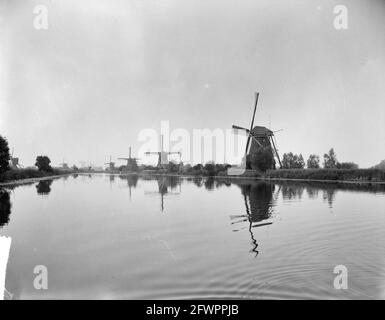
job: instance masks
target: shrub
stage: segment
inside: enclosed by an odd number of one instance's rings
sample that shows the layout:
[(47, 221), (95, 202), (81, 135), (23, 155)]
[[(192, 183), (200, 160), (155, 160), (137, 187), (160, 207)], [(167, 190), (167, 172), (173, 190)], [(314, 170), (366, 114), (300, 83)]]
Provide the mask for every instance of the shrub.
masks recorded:
[(263, 172), (264, 172), (269, 169), (271, 169), (275, 167), (275, 163), (273, 154), (271, 148), (267, 147), (268, 148), (259, 148), (255, 153), (251, 154), (250, 161), (251, 168), (254, 170), (259, 170)]
[(341, 163), (337, 163), (337, 169), (358, 169), (359, 167), (356, 163), (350, 162), (343, 162)]

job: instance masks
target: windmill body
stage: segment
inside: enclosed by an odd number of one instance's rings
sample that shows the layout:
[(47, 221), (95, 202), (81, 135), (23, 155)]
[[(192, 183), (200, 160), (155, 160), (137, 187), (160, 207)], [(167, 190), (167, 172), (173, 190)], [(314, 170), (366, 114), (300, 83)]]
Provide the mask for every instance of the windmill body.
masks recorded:
[(126, 160), (127, 162), (125, 169), (128, 171), (137, 171), (138, 167), (137, 162), (138, 158), (135, 158), (131, 157), (131, 147), (129, 147), (129, 157), (122, 157), (117, 159), (122, 160)]
[(108, 165), (108, 171), (114, 171), (115, 169), (115, 162), (112, 162), (112, 158), (110, 155), (110, 161), (105, 163), (105, 165)]
[[(274, 141), (274, 132), (267, 128), (263, 126), (254, 126), (254, 123), (258, 101), (259, 93), (256, 93), (254, 110), (252, 119), (250, 129), (248, 129), (234, 125), (233, 124), (233, 129), (242, 131), (247, 134), (247, 141), (245, 153), (245, 157), (243, 159), (243, 163), (246, 168), (249, 167), (254, 170), (257, 169), (251, 162), (249, 166), (247, 160), (255, 154), (262, 149), (266, 149), (270, 151), (276, 159), (281, 168), (281, 163), (276, 144)], [(271, 169), (276, 168), (274, 163)]]
[(161, 151), (151, 152), (145, 152), (146, 155), (156, 155), (158, 156), (158, 160), (157, 167), (160, 168), (167, 168), (168, 164), (170, 163), (169, 158), (170, 155), (174, 154), (178, 154), (181, 160), (181, 152), (167, 152), (163, 150), (163, 134), (161, 137)]

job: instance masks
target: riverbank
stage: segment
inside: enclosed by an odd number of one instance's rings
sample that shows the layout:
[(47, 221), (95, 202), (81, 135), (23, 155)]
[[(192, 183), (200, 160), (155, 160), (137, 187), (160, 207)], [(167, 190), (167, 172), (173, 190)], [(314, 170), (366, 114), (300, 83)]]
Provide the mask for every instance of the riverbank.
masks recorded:
[(341, 181), (347, 182), (370, 183), (385, 183), (385, 171), (377, 169), (282, 169), (278, 170), (269, 170), (261, 176), (267, 179), (292, 180), (298, 180), (334, 182)]
[(380, 184), (385, 185), (385, 171), (376, 169), (356, 169), (352, 170), (346, 169), (291, 169), (269, 170), (264, 173), (248, 170), (243, 175), (213, 175), (191, 174), (161, 171), (121, 172), (84, 172), (78, 171), (54, 169), (53, 173), (43, 172), (34, 169), (19, 169), (15, 170), (11, 170), (0, 177), (0, 186), (6, 186), (18, 184), (28, 184), (43, 180), (53, 179), (72, 174), (96, 174), (131, 175), (137, 175), (141, 177), (162, 176), (168, 176), (186, 178), (201, 178), (205, 179), (212, 178), (223, 180), (257, 180), (280, 181), (316, 182), (325, 183), (363, 184)]
[(67, 170), (55, 169), (51, 172), (40, 171), (36, 169), (29, 168), (27, 169), (12, 169), (6, 172), (0, 176), (0, 186), (7, 186), (17, 184), (27, 184), (35, 182), (42, 180), (52, 179), (72, 174), (79, 173), (71, 170)]
[(212, 175), (212, 176), (197, 174), (176, 173), (166, 172), (156, 172), (120, 173), (123, 175), (129, 175), (136, 174), (143, 177), (156, 176), (173, 176), (189, 178), (212, 178), (228, 180), (237, 180), (241, 179), (256, 180), (287, 181), (321, 182), (328, 183), (344, 183), (367, 184), (385, 184), (385, 171), (376, 169), (304, 169), (281, 169), (279, 170), (269, 170), (264, 173), (248, 170), (243, 175)]

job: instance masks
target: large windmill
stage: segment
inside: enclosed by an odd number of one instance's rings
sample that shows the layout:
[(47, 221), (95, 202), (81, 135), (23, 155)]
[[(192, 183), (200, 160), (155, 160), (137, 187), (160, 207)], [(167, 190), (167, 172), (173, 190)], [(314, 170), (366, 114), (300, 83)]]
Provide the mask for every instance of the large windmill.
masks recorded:
[[(258, 150), (262, 149), (269, 148), (278, 162), (281, 168), (282, 167), (281, 162), (276, 145), (275, 141), (274, 132), (267, 128), (262, 126), (254, 126), (254, 123), (259, 95), (258, 91), (255, 94), (255, 101), (254, 110), (251, 122), (250, 129), (249, 129), (234, 125), (231, 127), (235, 130), (240, 130), (246, 132), (247, 136), (247, 141), (246, 145), (245, 156), (243, 160), (247, 167), (248, 166), (246, 161), (250, 155), (255, 154)], [(251, 140), (251, 146), (249, 145)]]
[(163, 150), (163, 135), (161, 135), (161, 146), (160, 151), (154, 152), (145, 152), (146, 155), (158, 155), (158, 161), (157, 166), (161, 168), (168, 165), (169, 163), (169, 156), (173, 154), (178, 154), (181, 162), (181, 152), (167, 152)]
[(115, 168), (115, 162), (112, 162), (112, 158), (110, 155), (110, 161), (104, 164), (110, 166), (108, 167), (109, 171), (113, 171)]
[(129, 148), (129, 157), (122, 157), (117, 159), (121, 160), (125, 160), (127, 161), (126, 170), (129, 171), (136, 171), (138, 167), (137, 164), (137, 160), (140, 160), (137, 158), (133, 158), (131, 155), (131, 145)]

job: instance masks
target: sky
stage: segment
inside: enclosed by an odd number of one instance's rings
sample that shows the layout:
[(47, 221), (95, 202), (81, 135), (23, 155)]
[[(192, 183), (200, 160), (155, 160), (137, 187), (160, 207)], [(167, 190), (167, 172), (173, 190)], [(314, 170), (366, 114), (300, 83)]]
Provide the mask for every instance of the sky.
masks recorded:
[[(286, 152), (302, 153), (306, 159), (311, 152), (321, 156), (333, 146), (339, 161), (354, 161), (362, 167), (370, 167), (385, 159), (385, 18), (385, 1), (375, 0), (298, 0), (292, 1), (260, 0), (82, 0), (0, 1), (0, 134), (7, 138), (11, 147), (23, 166), (32, 165), (37, 155), (48, 155), (54, 165), (63, 161), (78, 165), (80, 161), (101, 165), (110, 159), (128, 155), (128, 147), (145, 162), (156, 162), (156, 158), (143, 156), (143, 141), (139, 141), (140, 133), (147, 129), (160, 131), (161, 121), (168, 121), (171, 130), (181, 128), (192, 134), (195, 129), (228, 130), (233, 124), (248, 127), (252, 116), (255, 90), (260, 93), (255, 124), (282, 131), (275, 133), (280, 155)], [(332, 9), (337, 5), (345, 5), (348, 11), (348, 29), (337, 30), (333, 24), (336, 15)], [(46, 6), (48, 15), (48, 29), (36, 29), (34, 7), (41, 4)], [(228, 162), (238, 161), (226, 155)]]

